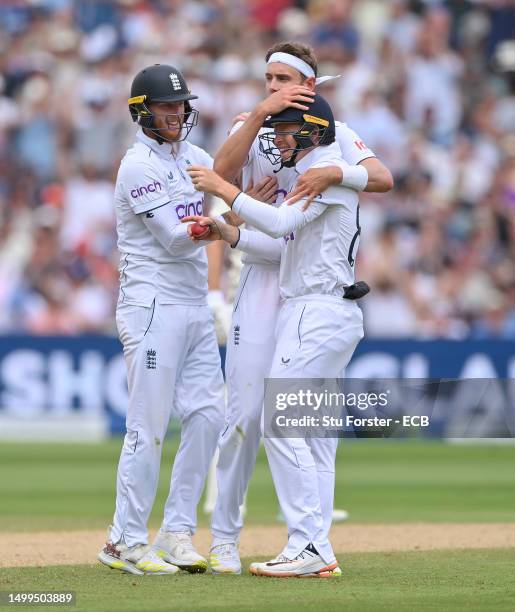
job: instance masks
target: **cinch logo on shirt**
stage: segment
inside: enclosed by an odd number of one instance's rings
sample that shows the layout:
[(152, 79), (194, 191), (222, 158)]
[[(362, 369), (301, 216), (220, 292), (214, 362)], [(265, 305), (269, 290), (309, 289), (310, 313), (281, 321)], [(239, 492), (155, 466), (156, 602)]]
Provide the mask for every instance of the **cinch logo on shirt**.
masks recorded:
[(198, 201), (185, 204), (181, 204), (175, 207), (178, 219), (181, 219), (187, 216), (198, 215), (203, 215), (203, 206), (204, 198)]
[(159, 181), (155, 180), (154, 182), (142, 187), (137, 187), (131, 190), (131, 197), (136, 198), (150, 192), (162, 191), (162, 186)]

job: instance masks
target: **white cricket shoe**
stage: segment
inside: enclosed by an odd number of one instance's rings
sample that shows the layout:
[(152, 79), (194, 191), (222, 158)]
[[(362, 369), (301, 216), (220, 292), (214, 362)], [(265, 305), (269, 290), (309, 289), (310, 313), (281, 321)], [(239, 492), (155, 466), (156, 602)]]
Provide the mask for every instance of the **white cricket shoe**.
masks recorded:
[(181, 569), (191, 573), (203, 573), (207, 570), (208, 564), (207, 560), (197, 552), (192, 542), (191, 536), (189, 532), (167, 532), (160, 530), (156, 536), (153, 546), (153, 548), (159, 557), (169, 563), (177, 566)]
[(179, 567), (171, 564), (158, 557), (154, 551), (147, 545), (135, 545), (129, 548), (123, 541), (115, 545), (109, 541), (98, 555), (99, 561), (111, 568), (137, 575), (171, 575), (175, 574), (179, 571)]
[(336, 560), (330, 564), (325, 563), (311, 543), (294, 559), (290, 559), (282, 554), (268, 562), (260, 563), (252, 563), (249, 568), (251, 573), (258, 576), (277, 577), (332, 577), (332, 572), (339, 566)]
[(211, 548), (209, 558), (209, 563), (213, 574), (241, 574), (241, 563), (237, 546), (235, 543), (225, 543), (216, 545)]

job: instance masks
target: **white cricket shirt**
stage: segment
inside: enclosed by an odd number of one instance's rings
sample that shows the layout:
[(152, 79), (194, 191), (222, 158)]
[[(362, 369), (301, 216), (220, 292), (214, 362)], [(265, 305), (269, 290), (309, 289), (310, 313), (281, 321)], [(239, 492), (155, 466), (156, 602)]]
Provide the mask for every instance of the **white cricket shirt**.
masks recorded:
[(204, 150), (186, 141), (172, 145), (166, 142), (161, 145), (139, 130), (135, 144), (127, 151), (120, 165), (115, 188), (115, 208), (120, 258), (120, 302), (146, 306), (151, 305), (154, 299), (161, 304), (205, 304), (207, 292), (207, 259), (204, 248), (185, 249), (184, 255), (172, 256), (153, 235), (143, 222), (142, 215), (152, 215), (153, 210), (170, 203), (170, 226), (181, 224), (181, 219), (188, 215), (203, 215), (204, 194), (196, 191), (185, 168), (193, 164), (200, 164), (212, 168), (213, 160)]
[[(343, 297), (344, 287), (354, 283), (354, 263), (359, 242), (358, 192), (341, 186), (336, 186), (328, 189), (317, 197), (306, 211), (302, 213), (303, 200), (291, 206), (284, 204), (279, 208), (273, 208), (257, 201), (242, 193), (234, 201), (233, 210), (254, 227), (274, 238), (283, 237), (285, 244), (280, 260), (280, 291), (282, 299), (286, 299), (313, 294)], [(313, 149), (297, 163), (294, 169), (298, 176), (311, 168), (333, 166), (337, 160), (342, 160), (339, 144), (334, 144)]]
[[(259, 135), (273, 131), (269, 128), (261, 128), (257, 137), (254, 141), (250, 150), (247, 161), (242, 172), (242, 188), (246, 189), (250, 181), (255, 185), (266, 176), (275, 176), (278, 181), (276, 206), (280, 205), (286, 198), (299, 174), (294, 168), (283, 167), (277, 172), (278, 166), (274, 166), (268, 159), (260, 147)], [(335, 140), (340, 149), (341, 157), (350, 165), (356, 165), (366, 159), (375, 156), (374, 152), (366, 146), (357, 134), (344, 123), (336, 121)], [(269, 259), (255, 255), (243, 254), (242, 262), (249, 264), (262, 263), (270, 263)], [(233, 126), (232, 133), (241, 127), (242, 121)], [(253, 230), (252, 226), (247, 223), (246, 228)]]

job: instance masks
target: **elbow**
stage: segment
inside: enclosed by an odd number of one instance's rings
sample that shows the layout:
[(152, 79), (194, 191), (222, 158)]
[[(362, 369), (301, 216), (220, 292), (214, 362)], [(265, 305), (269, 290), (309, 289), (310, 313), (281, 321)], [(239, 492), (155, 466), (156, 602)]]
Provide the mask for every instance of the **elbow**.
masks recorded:
[(270, 230), (266, 230), (266, 233), (271, 237), (275, 239), (283, 238), (286, 236), (290, 235), (294, 230), (283, 226), (284, 227), (271, 228)]
[(378, 187), (378, 192), (384, 193), (388, 192), (393, 189), (394, 185), (394, 180), (392, 175), (390, 171), (386, 168), (385, 168), (380, 179)]

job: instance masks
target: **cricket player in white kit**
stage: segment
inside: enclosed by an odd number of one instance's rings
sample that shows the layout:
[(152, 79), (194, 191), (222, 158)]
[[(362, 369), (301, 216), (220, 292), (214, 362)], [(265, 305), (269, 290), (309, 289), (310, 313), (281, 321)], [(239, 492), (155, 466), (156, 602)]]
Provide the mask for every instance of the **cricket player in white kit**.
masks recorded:
[[(243, 230), (235, 240), (233, 227), (228, 241), (248, 253), (266, 255), (271, 260), (280, 260), (280, 288), (281, 304), (275, 332), (275, 348), (271, 362), (269, 378), (335, 379), (347, 365), (357, 344), (363, 335), (362, 313), (356, 302), (343, 299), (345, 288), (354, 283), (354, 261), (359, 242), (358, 195), (356, 190), (340, 186), (330, 188), (319, 195), (304, 213), (305, 198), (291, 206), (271, 207), (260, 203), (223, 180), (211, 170), (193, 166), (189, 171), (196, 188), (218, 195), (242, 218), (261, 232)], [(330, 523), (327, 519), (327, 508), (332, 506), (335, 480), (320, 480), (320, 472), (334, 474), (337, 438), (301, 438), (265, 437), (265, 446), (280, 504), (288, 526), (288, 543), (278, 557), (267, 563), (253, 563), (250, 572), (260, 576), (308, 576), (331, 577), (338, 564), (328, 538)], [(335, 142), (335, 124), (330, 106), (317, 94), (306, 111), (290, 108), (272, 116), (264, 125), (275, 129), (274, 135), (267, 133), (260, 136), (265, 154), (281, 156), (283, 164), (301, 175), (309, 169), (333, 166), (338, 163), (345, 169), (339, 146)], [(221, 231), (223, 238), (228, 239), (217, 222), (211, 232)], [(269, 147), (272, 139), (276, 147)]]
[[(226, 373), (228, 391), (227, 426), (221, 438), (217, 471), (218, 495), (212, 518), (213, 540), (209, 563), (215, 573), (240, 573), (241, 569), (237, 546), (243, 522), (240, 510), (254, 467), (261, 437), (261, 415), (263, 403), (264, 379), (268, 374), (275, 347), (274, 331), (279, 310), (279, 265), (267, 252), (244, 255), (239, 287), (234, 303), (233, 317), (227, 346)], [(267, 52), (266, 84), (270, 96), (250, 113), (245, 122), (237, 124), (215, 158), (215, 170), (230, 181), (242, 167), (241, 185), (245, 188), (251, 181), (255, 184), (265, 176), (276, 176), (278, 183), (276, 206), (280, 206), (295, 183), (297, 195), (313, 196), (333, 185), (341, 185), (355, 190), (386, 191), (391, 188), (391, 175), (354, 131), (342, 123), (336, 122), (336, 140), (345, 163), (336, 155), (334, 163), (321, 168), (312, 168), (299, 178), (298, 169), (281, 165), (280, 160), (266, 155), (257, 135), (270, 133), (270, 129), (261, 127), (266, 117), (289, 107), (305, 110), (314, 95), (316, 60), (310, 47), (297, 43), (280, 43)], [(319, 471), (320, 488), (327, 491), (334, 491), (334, 467)], [(331, 525), (333, 506), (333, 494), (323, 501), (326, 524)]]
[[(172, 574), (182, 569), (191, 572), (205, 572), (208, 563), (193, 547), (190, 536), (195, 532), (197, 507), (223, 423), (224, 407), (224, 385), (212, 314), (207, 305), (207, 260), (203, 242), (191, 242), (181, 219), (192, 214), (202, 214), (204, 197), (194, 188), (185, 168), (193, 164), (212, 166), (212, 160), (206, 152), (184, 140), (197, 121), (198, 114), (188, 102), (197, 97), (191, 94), (180, 71), (169, 65), (155, 65), (142, 70), (133, 81), (129, 106), (132, 117), (140, 126), (135, 143), (122, 160), (116, 183), (115, 198), (120, 264), (120, 292), (117, 310), (117, 324), (127, 364), (129, 396), (125, 438), (118, 468), (116, 508), (106, 547), (99, 553), (99, 560), (110, 567), (136, 574)], [(172, 409), (182, 422), (181, 439), (172, 470), (170, 493), (165, 506), (163, 524), (152, 547), (148, 546), (147, 522), (156, 496), (161, 453)]]

